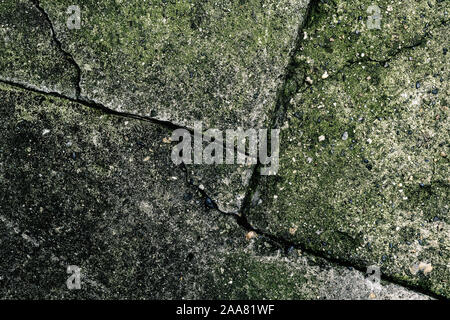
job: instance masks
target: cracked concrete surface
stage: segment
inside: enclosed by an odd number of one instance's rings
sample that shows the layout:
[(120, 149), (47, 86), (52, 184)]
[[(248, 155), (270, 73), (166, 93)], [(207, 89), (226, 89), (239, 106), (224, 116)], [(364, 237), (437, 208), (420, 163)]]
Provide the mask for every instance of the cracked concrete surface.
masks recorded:
[(152, 3), (142, 3), (142, 1), (82, 3), (83, 11), (83, 27), (75, 32), (66, 27), (67, 9), (72, 3), (68, 1), (45, 1), (32, 1), (47, 14), (63, 50), (73, 57), (80, 69), (80, 85), (81, 96), (106, 106), (110, 109), (149, 117), (187, 127), (193, 128), (194, 121), (202, 121), (205, 128), (226, 129), (240, 127), (262, 127), (269, 111), (273, 109), (277, 88), (284, 70), (288, 63), (308, 1), (255, 1), (214, 3), (207, 1)]
[[(296, 252), (288, 257), (281, 255), (277, 245), (263, 236), (247, 242), (244, 231), (232, 217), (208, 208), (202, 195), (186, 179), (186, 171), (170, 162), (170, 145), (164, 142), (171, 131), (140, 120), (111, 116), (72, 102), (1, 85), (2, 117), (1, 138), (6, 144), (1, 153), (1, 242), (1, 298), (56, 299), (214, 299), (257, 298), (286, 299), (347, 298), (362, 299), (405, 298), (424, 299), (428, 297), (391, 284), (375, 286), (364, 278), (363, 273), (330, 263), (322, 259)], [(82, 291), (70, 291), (65, 287), (66, 265), (78, 265), (82, 271)]]
[[(446, 42), (449, 30), (444, 21), (445, 8), (439, 3), (402, 9), (407, 11), (414, 9), (417, 15), (416, 28), (426, 33), (417, 40), (416, 31), (395, 39), (397, 48), (391, 49), (390, 38), (395, 32), (387, 32), (386, 41), (378, 44), (379, 53), (366, 44), (371, 32), (366, 32), (350, 10), (353, 4), (338, 2), (321, 6), (327, 18), (333, 12), (338, 12), (334, 20), (317, 21), (304, 29), (304, 40), (296, 59), (299, 66), (296, 73), (289, 81), (300, 88), (290, 99), (283, 125), (281, 167), (278, 176), (261, 179), (256, 189), (262, 195), (259, 204), (248, 211), (248, 221), (256, 228), (324, 256), (348, 262), (361, 268), (371, 264), (379, 265), (384, 275), (392, 280), (417, 286), (448, 297), (449, 257), (448, 202), (449, 198), (448, 153), (449, 130), (447, 97), (448, 85)], [(360, 29), (361, 36), (356, 38), (336, 36), (341, 24), (349, 29), (348, 24)], [(401, 30), (404, 18), (396, 19), (396, 12), (392, 10), (390, 29)], [(431, 9), (436, 11), (434, 26), (428, 25), (426, 17)], [(417, 272), (420, 264), (428, 266), (430, 272)]]
[[(0, 49), (0, 111), (2, 115), (0, 158), (0, 221), (1, 235), (0, 294), (2, 298), (239, 299), (422, 299), (449, 297), (448, 162), (448, 56), (446, 50), (448, 5), (445, 1), (409, 2), (379, 1), (383, 18), (382, 30), (368, 30), (366, 25), (368, 1), (240, 1), (218, 4), (208, 1), (153, 3), (82, 1), (82, 29), (70, 31), (66, 26), (68, 1), (2, 1), (0, 5), (2, 45)], [(281, 168), (277, 176), (260, 178), (257, 166), (175, 166), (170, 159), (172, 129), (191, 127), (199, 119), (207, 127), (225, 129), (273, 126), (282, 127)], [(67, 291), (65, 265), (80, 265), (84, 277), (82, 290)], [(363, 276), (366, 267), (374, 264), (381, 266), (382, 282), (376, 286)]]

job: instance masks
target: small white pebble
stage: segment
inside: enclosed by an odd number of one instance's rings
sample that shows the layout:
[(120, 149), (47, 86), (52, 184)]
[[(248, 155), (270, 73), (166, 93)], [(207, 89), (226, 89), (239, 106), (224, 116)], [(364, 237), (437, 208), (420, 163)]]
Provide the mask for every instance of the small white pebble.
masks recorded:
[(344, 140), (344, 141), (348, 139), (348, 132), (344, 132), (344, 134), (342, 136), (342, 140)]
[(429, 263), (420, 262), (418, 266), (418, 269), (422, 271), (426, 275), (432, 271), (433, 269), (432, 265), (433, 264)]
[(325, 136), (324, 135), (320, 135), (322, 136), (319, 136), (318, 141), (319, 139), (319, 143), (320, 142), (325, 140)]
[(328, 73), (327, 72), (326, 70), (325, 72), (322, 76), (322, 79), (325, 79), (329, 77)]

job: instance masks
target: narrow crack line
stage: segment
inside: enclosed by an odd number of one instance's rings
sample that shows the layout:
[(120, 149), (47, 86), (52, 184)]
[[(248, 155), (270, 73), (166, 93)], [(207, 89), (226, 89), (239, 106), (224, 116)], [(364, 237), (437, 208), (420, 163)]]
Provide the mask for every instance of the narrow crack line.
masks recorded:
[(125, 112), (121, 112), (113, 110), (101, 104), (94, 101), (83, 98), (75, 98), (67, 96), (57, 92), (51, 92), (42, 90), (34, 86), (28, 84), (20, 83), (3, 79), (0, 78), (0, 83), (17, 88), (23, 90), (46, 96), (49, 96), (65, 100), (82, 105), (86, 107), (101, 111), (103, 113), (120, 117), (139, 120), (152, 123), (158, 125), (162, 126), (170, 130), (183, 129), (188, 131), (192, 133), (192, 129), (185, 127), (177, 125), (169, 121), (160, 120), (153, 118)]
[[(359, 264), (343, 259), (330, 256), (323, 252), (305, 247), (302, 244), (287, 240), (280, 236), (275, 236), (251, 225), (244, 216), (235, 217), (237, 223), (247, 231), (254, 231), (259, 235), (266, 238), (271, 243), (283, 251), (287, 257), (291, 248), (299, 249), (303, 252), (311, 256), (318, 257), (330, 263), (341, 267), (352, 268), (363, 273), (367, 272), (367, 266), (363, 263)], [(404, 280), (399, 279), (389, 274), (382, 273), (381, 278), (382, 280), (402, 287), (414, 292), (426, 295), (436, 299), (446, 299), (446, 297), (421, 287), (416, 286)]]
[(402, 47), (389, 54), (387, 59), (381, 60), (371, 59), (373, 58), (368, 57), (364, 59), (354, 60), (349, 60), (345, 66), (336, 72), (336, 73), (341, 72), (346, 68), (358, 63), (371, 62), (378, 63), (384, 67), (386, 63), (390, 62), (396, 57), (401, 54), (405, 51), (413, 49), (420, 46), (424, 44), (430, 36), (430, 33), (427, 33), (418, 40), (411, 44), (407, 46)]
[[(26, 91), (65, 100), (82, 105), (86, 107), (101, 111), (102, 113), (114, 116), (148, 122), (165, 128), (169, 130), (173, 130), (182, 129), (188, 131), (194, 137), (194, 133), (192, 129), (174, 124), (171, 122), (124, 112), (119, 112), (108, 108), (99, 103), (82, 98), (74, 98), (55, 92), (44, 91), (34, 86), (15, 82), (3, 79), (0, 78), (0, 83)], [(219, 210), (217, 205), (208, 194), (208, 190), (202, 190), (197, 185), (197, 188), (203, 195), (211, 200), (215, 209), (226, 215), (232, 216), (237, 214), (235, 213), (225, 212)], [(183, 169), (186, 173), (186, 180), (188, 180), (190, 175), (186, 164), (182, 162)], [(235, 150), (235, 154), (240, 152), (236, 145)], [(253, 169), (255, 172), (256, 164)], [(247, 155), (247, 151), (243, 153)]]
[[(193, 135), (193, 130), (187, 127), (175, 124), (169, 121), (161, 120), (154, 118), (125, 112), (121, 112), (113, 110), (100, 103), (82, 96), (81, 91), (81, 84), (82, 72), (80, 67), (72, 55), (64, 49), (62, 43), (57, 37), (53, 24), (48, 14), (40, 4), (39, 0), (30, 0), (37, 10), (39, 10), (49, 25), (51, 32), (53, 41), (55, 42), (57, 47), (65, 57), (76, 69), (75, 94), (75, 99), (56, 92), (48, 92), (25, 85), (22, 85), (22, 89), (30, 90), (36, 92), (36, 93), (52, 95), (63, 99), (67, 99), (71, 101), (85, 105), (85, 106), (94, 108), (108, 114), (151, 122), (165, 127), (172, 130), (183, 129), (188, 131)], [(9, 85), (21, 86), (21, 84), (8, 81)], [(5, 82), (5, 81), (0, 79), (0, 81)]]
[[(247, 232), (253, 231), (277, 248), (282, 250), (287, 257), (291, 248), (299, 249), (310, 256), (320, 258), (329, 263), (340, 267), (351, 268), (363, 273), (364, 275), (367, 271), (365, 263), (358, 264), (353, 263), (344, 259), (336, 258), (328, 255), (323, 252), (305, 247), (302, 244), (287, 240), (282, 237), (275, 236), (261, 229), (255, 227), (247, 220), (246, 216), (229, 213), (219, 210), (217, 204), (212, 200), (213, 205), (213, 209), (226, 216), (232, 217), (235, 221), (237, 225)], [(416, 293), (424, 294), (432, 298), (441, 300), (446, 299), (446, 297), (426, 289), (415, 286), (408, 282), (383, 273), (380, 278), (386, 282), (402, 287)], [(204, 190), (198, 189), (204, 198), (209, 197)], [(189, 181), (186, 182), (190, 185)]]
[(307, 10), (306, 8), (305, 18), (298, 28), (297, 33), (295, 39), (295, 45), (291, 53), (290, 60), (286, 69), (283, 83), (280, 87), (277, 94), (276, 105), (274, 112), (274, 116), (272, 119), (272, 128), (278, 128), (282, 126), (291, 95), (286, 93), (286, 88), (291, 79), (294, 77), (296, 64), (295, 59), (295, 55), (300, 49), (302, 42), (302, 31), (311, 23), (311, 19), (315, 10), (318, 7), (320, 0), (311, 0), (308, 5)]
[[(181, 126), (168, 121), (161, 120), (150, 117), (124, 112), (116, 111), (92, 100), (87, 99), (84, 97), (75, 98), (64, 95), (58, 92), (51, 92), (42, 90), (35, 86), (28, 84), (16, 82), (0, 78), (0, 83), (38, 94), (46, 96), (50, 96), (61, 99), (80, 104), (86, 107), (98, 110), (106, 114), (148, 122), (165, 127), (166, 129), (173, 130), (182, 129), (188, 131), (194, 138), (194, 130), (188, 127)], [(247, 150), (241, 151), (238, 146), (234, 146), (234, 153), (237, 154), (241, 153), (247, 156), (251, 155)], [(223, 143), (223, 141), (217, 140), (216, 143)], [(225, 150), (228, 148), (225, 144)], [(205, 136), (203, 131), (203, 135)]]
[(383, 60), (379, 60), (369, 57), (361, 59), (355, 60), (348, 60), (341, 68), (329, 75), (328, 79), (318, 80), (314, 85), (308, 85), (305, 80), (302, 84), (302, 88), (295, 93), (302, 93), (311, 88), (315, 87), (320, 84), (337, 78), (337, 76), (343, 73), (348, 69), (358, 64), (365, 64), (374, 63), (378, 64), (383, 67), (386, 67), (386, 63), (390, 62), (399, 55), (403, 53), (408, 50), (413, 50), (418, 47), (424, 44), (429, 37), (429, 34), (425, 35), (419, 40), (410, 45), (400, 48), (402, 49), (397, 49), (394, 53), (390, 54), (388, 58)]
[(314, 87), (321, 83), (334, 79), (340, 74), (349, 68), (353, 67), (355, 65), (360, 63), (364, 64), (371, 63), (376, 63), (382, 66), (382, 67), (386, 67), (386, 63), (390, 62), (399, 55), (403, 53), (408, 50), (413, 50), (418, 47), (426, 43), (426, 41), (432, 37), (431, 32), (440, 27), (436, 27), (435, 29), (432, 29), (427, 32), (418, 40), (409, 45), (400, 48), (396, 50), (389, 54), (387, 58), (383, 60), (379, 60), (368, 57), (362, 59), (354, 60), (347, 60), (345, 64), (341, 68), (329, 75), (328, 79), (320, 80), (313, 85), (308, 85), (304, 79), (301, 85), (302, 89), (300, 89), (295, 93), (302, 93), (309, 89)]
[(71, 54), (63, 49), (63, 45), (62, 44), (57, 37), (53, 24), (48, 14), (40, 5), (39, 0), (31, 0), (32, 3), (36, 8), (44, 17), (50, 28), (53, 41), (54, 41), (57, 47), (61, 52), (69, 63), (70, 63), (74, 66), (76, 70), (75, 91), (75, 99), (81, 99), (81, 85), (80, 87), (81, 79), (81, 73), (82, 73), (81, 69)]
[[(312, 0), (307, 9), (307, 15), (303, 23), (298, 30), (297, 40), (297, 44), (292, 53), (291, 62), (287, 69), (285, 80), (278, 94), (277, 105), (275, 109), (273, 121), (273, 127), (281, 127), (284, 121), (290, 104), (289, 101), (292, 95), (286, 95), (285, 92), (286, 86), (292, 77), (295, 71), (295, 63), (294, 56), (297, 51), (301, 47), (302, 41), (300, 36), (302, 31), (310, 24), (314, 11), (319, 6), (320, 0)], [(407, 50), (414, 49), (424, 44), (431, 35), (433, 29), (424, 34), (420, 39), (407, 46), (401, 48), (390, 54), (388, 59), (382, 60), (378, 60), (368, 57), (364, 59), (354, 60), (350, 60), (341, 68), (329, 76), (329, 79), (322, 81), (328, 81), (335, 78), (347, 69), (358, 63), (369, 63), (367, 62), (377, 63), (383, 66), (400, 54)], [(242, 209), (245, 214), (251, 201), (251, 197), (256, 188), (259, 184), (260, 178), (258, 174), (257, 174), (261, 165), (258, 160), (258, 162), (254, 169), (250, 181), (249, 189), (244, 198)], [(312, 86), (308, 85), (305, 79), (303, 79), (303, 83), (299, 84), (294, 94), (302, 93), (322, 82), (320, 81)]]
[[(308, 248), (299, 243), (287, 240), (282, 237), (276, 236), (255, 227), (250, 223), (244, 215), (240, 215), (224, 212), (218, 209), (217, 205), (213, 201), (214, 209), (223, 215), (232, 217), (235, 221), (237, 225), (247, 232), (253, 231), (266, 240), (274, 246), (282, 250), (287, 257), (291, 248), (298, 249), (312, 257), (317, 257), (322, 259), (325, 261), (340, 267), (351, 268), (356, 270), (365, 274), (367, 271), (365, 264), (356, 264), (346, 260), (330, 256), (320, 251)], [(442, 300), (447, 298), (444, 296), (423, 288), (415, 286), (408, 282), (383, 273), (380, 278), (386, 282), (405, 288), (413, 292), (423, 294), (435, 299)], [(204, 191), (199, 189), (204, 198), (209, 196)]]
[[(291, 53), (290, 60), (286, 69), (283, 83), (280, 86), (277, 93), (276, 104), (273, 114), (274, 114), (272, 119), (271, 128), (280, 128), (282, 125), (285, 119), (291, 95), (286, 95), (286, 88), (291, 79), (294, 77), (296, 64), (295, 59), (295, 55), (300, 49), (302, 42), (302, 31), (311, 24), (313, 13), (319, 7), (320, 0), (311, 0), (306, 9), (305, 20), (299, 25), (295, 39), (295, 45)], [(250, 208), (252, 196), (257, 187), (259, 186), (261, 177), (259, 172), (262, 165), (258, 158), (257, 160), (257, 164), (254, 166), (247, 191), (244, 197), (243, 204), (241, 208), (241, 213), (242, 219), (246, 219), (246, 216)], [(243, 223), (248, 225), (248, 222)]]
[[(277, 93), (276, 104), (272, 121), (272, 128), (278, 128), (282, 126), (287, 112), (290, 96), (286, 95), (286, 86), (294, 75), (295, 69), (295, 54), (300, 48), (302, 43), (302, 39), (301, 35), (303, 30), (310, 24), (314, 12), (318, 7), (320, 0), (311, 0), (306, 10), (305, 18), (298, 28), (295, 41), (295, 45), (291, 53), (291, 57), (285, 72), (284, 80)], [(257, 160), (257, 164), (254, 166), (247, 191), (244, 197), (243, 203), (239, 214), (235, 216), (236, 221), (240, 226), (249, 231), (254, 231), (266, 237), (277, 244), (280, 247), (284, 247), (285, 252), (288, 248), (282, 245), (283, 241), (267, 233), (257, 229), (251, 225), (247, 218), (247, 215), (251, 208), (252, 204), (252, 198), (254, 193), (260, 184), (261, 180), (260, 169), (262, 165), (258, 158)]]
[[(76, 69), (75, 94), (75, 102), (81, 103), (85, 102), (84, 105), (94, 106), (98, 109), (111, 114), (120, 115), (124, 117), (132, 118), (149, 121), (163, 125), (173, 130), (182, 129), (189, 131), (193, 137), (194, 135), (194, 130), (187, 127), (176, 125), (169, 121), (164, 121), (149, 117), (136, 115), (130, 113), (114, 111), (99, 103), (82, 96), (81, 84), (82, 72), (78, 64), (72, 55), (64, 49), (62, 44), (57, 37), (53, 24), (48, 14), (40, 4), (39, 0), (30, 0), (39, 12), (40, 11), (49, 25), (51, 32), (53, 41), (56, 43), (57, 47), (65, 57), (67, 61), (73, 65)], [(248, 150), (240, 151), (237, 146), (234, 146), (235, 153), (242, 153), (247, 156), (249, 156)], [(217, 143), (224, 145), (224, 141), (216, 140)], [(65, 98), (69, 99), (71, 98), (61, 95), (60, 98)], [(205, 136), (205, 131), (201, 133)]]

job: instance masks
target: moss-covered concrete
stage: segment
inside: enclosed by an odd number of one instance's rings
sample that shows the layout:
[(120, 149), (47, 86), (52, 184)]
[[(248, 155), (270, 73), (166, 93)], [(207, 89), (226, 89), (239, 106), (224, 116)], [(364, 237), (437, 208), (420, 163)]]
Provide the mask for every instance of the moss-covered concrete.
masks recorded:
[[(443, 22), (448, 10), (448, 2), (412, 2), (378, 4), (382, 7), (383, 20), (380, 31), (364, 29), (365, 11), (370, 2), (364, 1), (355, 6), (355, 2), (329, 1), (319, 4), (317, 18), (305, 31), (305, 36), (297, 56), (299, 60), (297, 74), (298, 92), (290, 101), (282, 133), (282, 153), (279, 176), (262, 180), (260, 205), (252, 209), (249, 215), (250, 222), (261, 229), (299, 244), (323, 255), (349, 262), (362, 267), (377, 263), (386, 276), (449, 297), (450, 262), (449, 215), (449, 122), (448, 100), (449, 84), (447, 44), (449, 29)], [(430, 269), (419, 271), (418, 265), (431, 265)]]
[[(108, 116), (84, 106), (57, 98), (40, 95), (2, 85), (0, 89), (0, 114), (3, 120), (0, 126), (0, 137), (3, 142), (0, 153), (0, 298), (5, 299), (186, 299), (337, 298), (384, 298), (395, 297), (422, 299), (426, 297), (397, 286), (386, 285), (375, 288), (359, 273), (308, 256), (280, 255), (276, 247), (261, 236), (248, 237), (232, 218), (210, 209), (201, 194), (186, 181), (186, 173), (169, 162), (170, 146), (164, 142), (170, 132), (156, 125), (137, 120)], [(80, 290), (67, 290), (67, 265), (79, 265), (82, 274)]]
[[(81, 14), (81, 29), (70, 29), (67, 24), (73, 13), (68, 8), (75, 4), (70, 1), (22, 1), (4, 0), (2, 4), (2, 30), (6, 44), (1, 50), (0, 80), (5, 80), (47, 92), (56, 92), (72, 98), (99, 103), (112, 110), (169, 121), (176, 125), (192, 127), (195, 121), (201, 121), (205, 130), (210, 127), (224, 129), (261, 127), (270, 116), (275, 107), (277, 92), (296, 43), (299, 28), (303, 21), (309, 1), (236, 1), (217, 3), (213, 1), (82, 1), (77, 3)], [(205, 189), (222, 211), (237, 212), (242, 205), (249, 179), (249, 167), (229, 166), (194, 166), (190, 171), (196, 184)]]
[(202, 121), (205, 128), (261, 127), (274, 106), (277, 90), (295, 44), (298, 29), (303, 19), (308, 1), (304, 0), (230, 1), (217, 2), (200, 0), (190, 1), (83, 1), (79, 3), (81, 14), (81, 29), (67, 29), (67, 8), (74, 4), (70, 0), (56, 1), (40, 0), (40, 5), (49, 15), (64, 49), (72, 55), (81, 69), (81, 87), (83, 96), (103, 104), (114, 110), (129, 112), (192, 127), (195, 121)]
[[(424, 42), (436, 28), (443, 26), (448, 19), (448, 6), (445, 1), (391, 1), (387, 0), (379, 1), (356, 0), (352, 1), (321, 1), (312, 14), (309, 27), (304, 29), (302, 33), (302, 44), (294, 57), (298, 65), (297, 70), (301, 81), (305, 81), (308, 76), (308, 81), (313, 83), (324, 80), (327, 75), (331, 76), (340, 71), (346, 66), (359, 62), (377, 61), (383, 64), (388, 62), (396, 53)], [(378, 6), (379, 10), (379, 29), (374, 27), (373, 16), (377, 14), (371, 7)]]
[(417, 300), (430, 299), (427, 296), (409, 291), (399, 286), (387, 283), (375, 284), (366, 278), (364, 274), (353, 269), (331, 264), (323, 259), (308, 255), (298, 256), (297, 252), (288, 256), (276, 255), (263, 255), (247, 250), (226, 255), (224, 263), (220, 267), (220, 271), (214, 274), (214, 288), (221, 288), (215, 292), (214, 297), (220, 299), (260, 299), (283, 300), (348, 300), (384, 300), (413, 299)]
[[(429, 298), (391, 282), (449, 298), (449, 199), (448, 46), (448, 1), (379, 1), (382, 29), (367, 29), (369, 0), (316, 2), (297, 44), (296, 34), (305, 17), (307, 0), (261, 1), (80, 1), (81, 29), (67, 29), (69, 1), (4, 1), (0, 3), (0, 106), (0, 232), (0, 298), (223, 299), (420, 299)], [(254, 178), (246, 217), (259, 233), (249, 233), (245, 218), (216, 212), (214, 201), (222, 211), (235, 212), (241, 207), (253, 167), (219, 165), (174, 166), (171, 160), (170, 126), (189, 126), (200, 119), (206, 127), (225, 129), (259, 127), (281, 120), (285, 109), (279, 176)], [(78, 265), (82, 270), (82, 290), (66, 289), (67, 265)], [(384, 281), (375, 287), (361, 272), (344, 266), (352, 265), (360, 270), (379, 264)], [(134, 115), (170, 121), (172, 125), (135, 119)]]

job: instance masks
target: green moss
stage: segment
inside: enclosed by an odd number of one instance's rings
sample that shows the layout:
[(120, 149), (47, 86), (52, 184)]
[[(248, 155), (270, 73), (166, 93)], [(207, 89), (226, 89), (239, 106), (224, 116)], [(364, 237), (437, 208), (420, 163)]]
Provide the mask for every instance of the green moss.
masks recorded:
[[(315, 81), (321, 81), (322, 74), (326, 71), (330, 74), (334, 74), (350, 63), (357, 61), (386, 61), (394, 54), (403, 48), (418, 44), (435, 29), (445, 24), (445, 14), (446, 4), (442, 1), (418, 1), (408, 4), (397, 5), (389, 1), (379, 1), (375, 3), (366, 0), (350, 1), (341, 1), (337, 0), (320, 2), (312, 16), (310, 23), (304, 31), (304, 39), (301, 49), (296, 56), (296, 61), (300, 63), (305, 62), (308, 67), (308, 75)], [(371, 15), (367, 10), (373, 3), (379, 7), (381, 16), (380, 29), (368, 29), (368, 20)]]
[[(323, 255), (348, 261), (363, 268), (374, 263), (380, 265), (383, 273), (446, 296), (449, 296), (447, 263), (450, 256), (450, 243), (447, 234), (449, 188), (447, 155), (449, 146), (448, 119), (448, 105), (442, 101), (440, 92), (448, 91), (447, 72), (445, 67), (449, 64), (443, 49), (448, 28), (441, 25), (443, 3), (402, 6), (392, 5), (392, 11), (381, 3), (386, 19), (381, 31), (365, 29), (364, 0), (351, 7), (349, 1), (319, 3), (318, 17), (313, 17), (297, 54), (298, 72), (293, 74), (299, 79), (309, 77), (313, 83), (304, 82), (288, 107), (286, 122), (283, 126), (279, 177), (263, 178), (262, 196), (263, 204), (251, 210), (248, 220), (257, 227), (300, 244)], [(434, 270), (426, 275), (414, 275), (409, 271), (412, 265), (421, 262), (432, 263)], [(398, 49), (415, 43), (423, 34), (423, 27), (426, 23), (427, 40), (414, 48)], [(404, 24), (403, 14), (412, 13)], [(355, 37), (355, 29), (362, 31)]]
[(303, 299), (311, 299), (315, 297), (315, 292), (309, 287), (308, 282), (313, 285), (315, 280), (290, 267), (288, 263), (284, 263), (276, 260), (265, 260), (251, 254), (236, 253), (234, 254), (227, 254), (225, 262), (220, 265), (220, 269), (215, 274), (220, 275), (219, 279), (214, 279), (214, 285), (209, 288), (210, 292), (206, 291), (206, 297), (211, 297), (215, 299), (239, 299), (243, 300), (262, 299), (272, 300)]
[(86, 1), (80, 6), (82, 25), (80, 30), (68, 30), (66, 26), (67, 8), (73, 2), (66, 1), (41, 1), (41, 5), (49, 14), (65, 50), (71, 53), (82, 70), (82, 90), (84, 95), (113, 109), (135, 113), (192, 127), (194, 121), (203, 121), (205, 127), (234, 128), (241, 126), (245, 128), (262, 126), (267, 114), (273, 109), (279, 80), (288, 62), (298, 27), (304, 14), (307, 1), (239, 1), (217, 2), (197, 0), (193, 1), (112, 1)]

